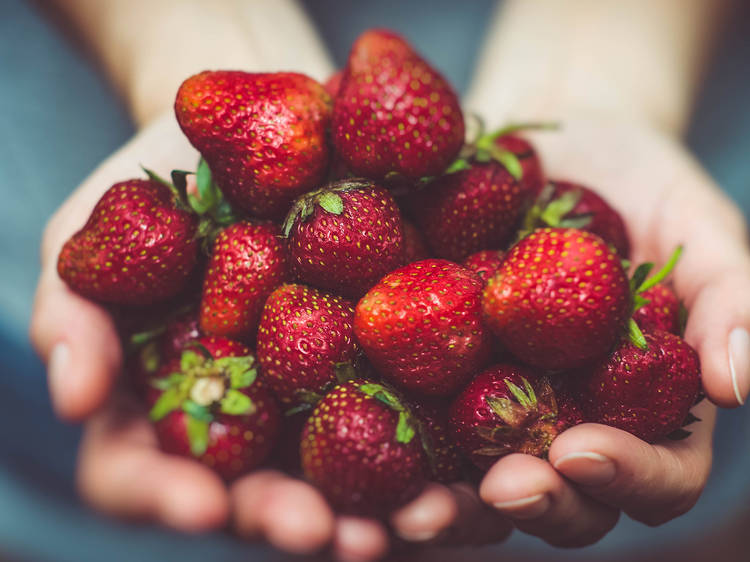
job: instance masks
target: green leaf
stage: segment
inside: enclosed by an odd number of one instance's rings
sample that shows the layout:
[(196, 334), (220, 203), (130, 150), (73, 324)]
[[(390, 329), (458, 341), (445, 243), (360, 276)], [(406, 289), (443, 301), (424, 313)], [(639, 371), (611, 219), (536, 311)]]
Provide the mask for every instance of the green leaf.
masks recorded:
[(320, 194), (317, 198), (316, 203), (327, 212), (336, 215), (340, 215), (343, 211), (344, 207), (342, 198), (339, 194), (331, 191), (327, 191)]
[(643, 292), (651, 288), (662, 281), (671, 273), (681, 256), (683, 250), (683, 246), (678, 246), (674, 251), (665, 265), (655, 274), (638, 285), (636, 285), (637, 289), (637, 292)]
[(630, 287), (632, 292), (640, 292), (639, 288), (642, 284), (650, 272), (653, 267), (654, 263), (643, 263), (637, 267), (630, 281)]
[(162, 325), (152, 330), (149, 330), (132, 334), (130, 337), (130, 344), (134, 346), (140, 346), (150, 342), (162, 334), (166, 331), (166, 325)]
[(197, 350), (202, 357), (206, 359), (213, 359), (211, 352), (198, 340), (191, 340), (187, 345), (191, 348)]
[(249, 415), (255, 413), (256, 408), (249, 396), (235, 389), (229, 389), (220, 403), (220, 409), (222, 413), (233, 415)]
[(639, 294), (635, 294), (633, 298), (633, 313), (652, 301), (643, 297)]
[(525, 391), (527, 396), (528, 396), (529, 400), (533, 407), (537, 407), (537, 398), (534, 389), (529, 381), (525, 377), (521, 377), (523, 382)]
[(400, 411), (396, 431), (396, 440), (400, 443), (408, 444), (412, 440), (416, 433), (415, 429), (412, 424), (409, 418), (409, 414), (404, 411)]
[(213, 421), (213, 416), (207, 407), (199, 404), (189, 399), (185, 399), (182, 405), (182, 410), (190, 416), (196, 419), (208, 422)]
[(630, 318), (628, 322), (628, 336), (631, 342), (637, 347), (642, 350), (647, 350), (648, 346), (647, 342), (642, 332), (634, 319)]
[(190, 350), (187, 350), (182, 352), (180, 363), (180, 368), (183, 373), (187, 372), (191, 370), (195, 367), (202, 364), (206, 361), (202, 356), (195, 352)]
[(499, 417), (509, 426), (514, 427), (519, 427), (528, 416), (529, 413), (527, 409), (507, 398), (502, 397), (486, 396), (485, 401), (493, 411)]
[(150, 411), (149, 416), (152, 421), (158, 421), (162, 419), (170, 413), (180, 408), (185, 394), (177, 387), (171, 387), (163, 392)]
[(557, 130), (561, 128), (561, 124), (558, 122), (522, 122), (520, 123), (510, 123), (484, 136), (482, 140), (485, 138), (494, 143), (496, 139), (509, 134), (525, 130)]
[(187, 176), (193, 174), (193, 172), (186, 171), (182, 170), (172, 170), (171, 175), (172, 182), (174, 186), (179, 195), (179, 198), (183, 201), (188, 201), (187, 186)]
[(576, 189), (564, 193), (559, 197), (546, 205), (541, 214), (541, 218), (546, 225), (554, 227), (560, 226), (562, 219), (576, 207), (580, 201), (582, 194), (581, 190)]
[(583, 229), (588, 226), (589, 226), (593, 218), (594, 213), (582, 213), (571, 216), (566, 217), (560, 222), (559, 226), (563, 228), (568, 228)]
[(450, 174), (455, 173), (459, 171), (465, 170), (471, 167), (469, 161), (463, 158), (459, 158), (453, 162), (444, 172), (444, 174)]
[(504, 381), (507, 387), (513, 396), (514, 396), (521, 406), (527, 409), (532, 409), (536, 406), (532, 402), (530, 398), (525, 394), (523, 390), (507, 378)]
[(303, 389), (296, 389), (294, 393), (297, 400), (311, 407), (317, 404), (322, 398), (321, 394), (309, 390)]
[(287, 410), (283, 413), (286, 417), (290, 417), (302, 412), (306, 411), (310, 411), (313, 407), (313, 405), (308, 403), (302, 403)]
[(214, 197), (215, 199), (215, 192), (213, 184), (212, 175), (211, 171), (206, 161), (202, 158), (200, 158), (196, 172), (196, 183), (198, 192), (203, 200)]
[(158, 370), (161, 364), (161, 359), (157, 343), (152, 341), (151, 341), (142, 348), (139, 353), (139, 359), (142, 367), (147, 373), (152, 374)]
[(362, 392), (375, 398), (396, 411), (404, 411), (404, 408), (399, 399), (395, 394), (382, 385), (375, 383), (367, 383), (359, 386), (358, 389)]
[(171, 373), (168, 377), (153, 379), (150, 381), (150, 385), (158, 389), (162, 390), (166, 390), (172, 387), (178, 387), (186, 378), (185, 374), (179, 373)]
[(209, 432), (209, 422), (191, 417), (189, 414), (186, 418), (186, 430), (190, 446), (191, 452), (195, 457), (201, 457), (206, 451), (208, 446)]
[(245, 388), (253, 384), (257, 377), (257, 369), (254, 368), (255, 360), (254, 356), (250, 355), (241, 357), (225, 357), (215, 360), (214, 364), (230, 377), (230, 387), (234, 389)]
[(358, 376), (357, 370), (351, 361), (345, 362), (339, 362), (334, 365), (334, 373), (338, 382), (343, 383), (356, 379)]
[(199, 198), (194, 195), (189, 193), (187, 196), (187, 200), (190, 206), (197, 214), (202, 215), (206, 213), (210, 210), (212, 206), (210, 202), (206, 202), (201, 198)]
[(491, 154), (492, 158), (500, 162), (513, 177), (518, 181), (522, 180), (523, 174), (523, 169), (516, 155), (509, 151), (493, 147)]

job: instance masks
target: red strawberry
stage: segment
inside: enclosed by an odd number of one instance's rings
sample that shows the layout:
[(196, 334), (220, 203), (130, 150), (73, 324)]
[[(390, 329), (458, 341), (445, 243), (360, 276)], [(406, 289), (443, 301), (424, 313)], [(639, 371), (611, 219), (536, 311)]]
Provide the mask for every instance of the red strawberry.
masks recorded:
[(666, 284), (657, 284), (652, 287), (640, 293), (640, 296), (649, 301), (636, 310), (633, 316), (639, 327), (644, 330), (663, 330), (679, 336), (681, 329), (681, 308), (680, 301), (672, 290)]
[(353, 298), (359, 298), (386, 273), (401, 265), (404, 259), (403, 236), (399, 210), (393, 198), (387, 190), (367, 180), (352, 179), (339, 181), (304, 196), (296, 201), (283, 227), (284, 233), (288, 238), (292, 264), (299, 279), (303, 282)]
[(579, 373), (578, 385), (582, 405), (589, 421), (601, 423), (625, 430), (651, 443), (665, 437), (682, 426), (701, 389), (701, 379), (699, 359), (694, 349), (678, 336), (659, 330), (644, 333), (648, 349), (640, 349), (624, 337), (607, 358), (583, 373)]
[(430, 466), (431, 479), (441, 483), (450, 483), (460, 480), (462, 476), (462, 464), (459, 450), (448, 427), (448, 421), (444, 405), (436, 403), (429, 403), (421, 400), (411, 402), (411, 408), (421, 424), (421, 428), (429, 442), (428, 458)]
[(191, 144), (201, 153), (209, 165), (214, 178), (230, 202), (238, 208), (253, 215), (266, 218), (278, 218), (284, 215), (293, 199), (316, 186), (323, 180), (329, 164), (329, 150), (325, 135), (330, 121), (331, 101), (323, 86), (305, 75), (291, 73), (249, 73), (238, 71), (204, 71), (185, 80), (178, 90), (175, 105), (177, 120)]
[(197, 260), (197, 219), (192, 213), (178, 206), (178, 202), (167, 186), (152, 180), (133, 179), (115, 184), (106, 191), (94, 208), (86, 224), (64, 244), (58, 259), (58, 273), (71, 289), (87, 298), (103, 302), (132, 305), (144, 305), (166, 299), (179, 293), (186, 284)]
[(354, 308), (352, 303), (340, 297), (319, 291), (303, 285), (290, 284), (280, 286), (267, 299), (259, 325), (257, 349), (258, 358), (263, 370), (263, 378), (283, 403), (293, 405), (305, 400), (311, 394), (323, 394), (329, 385), (337, 382), (336, 366), (343, 363), (354, 363), (360, 352), (353, 333)]
[(322, 491), (337, 511), (362, 515), (383, 516), (415, 497), (426, 484), (428, 467), (422, 443), (413, 417), (399, 397), (382, 385), (360, 381), (351, 381), (335, 387), (319, 402), (303, 429), (300, 451), (302, 466), (306, 478)]
[(276, 225), (262, 223), (240, 222), (224, 229), (215, 239), (207, 272), (204, 281), (200, 318), (200, 326), (205, 333), (254, 342), (260, 317), (266, 298), (277, 286), (290, 279), (286, 244), (280, 236), (280, 230)]
[(434, 255), (457, 262), (480, 250), (503, 247), (516, 231), (524, 205), (525, 197), (518, 182), (501, 163), (491, 161), (485, 164), (475, 163), (468, 168), (442, 176), (416, 194), (411, 203), (416, 224), (423, 233)]
[(161, 446), (166, 452), (196, 458), (227, 479), (232, 479), (254, 468), (267, 457), (276, 440), (280, 423), (280, 412), (272, 396), (256, 379), (257, 371), (250, 350), (241, 344), (224, 338), (200, 338), (200, 347), (193, 348), (189, 344), (183, 351), (181, 357), (165, 365), (160, 375), (163, 392), (151, 409), (151, 414)]
[(469, 256), (463, 261), (462, 265), (468, 269), (474, 272), (486, 283), (494, 274), (499, 268), (502, 263), (505, 253), (500, 250), (482, 250)]
[(343, 76), (343, 70), (339, 70), (335, 72), (325, 81), (324, 86), (325, 89), (332, 99), (336, 98), (338, 94), (340, 89)]
[(514, 134), (503, 134), (495, 139), (495, 145), (514, 154), (520, 163), (523, 172), (520, 183), (527, 197), (532, 200), (539, 194), (545, 184), (545, 178), (540, 159), (532, 144), (526, 140)]
[(582, 421), (581, 411), (568, 395), (562, 395), (555, 391), (546, 377), (539, 376), (529, 369), (511, 364), (502, 364), (493, 366), (478, 374), (456, 398), (450, 408), (450, 423), (456, 441), (475, 465), (484, 470), (488, 470), (497, 459), (512, 452), (545, 457), (554, 438), (564, 430)]
[(410, 222), (402, 219), (402, 226), (404, 241), (404, 254), (405, 256), (404, 263), (407, 264), (427, 259), (431, 256), (426, 246), (423, 236), (415, 226)]
[(353, 45), (343, 76), (339, 93), (335, 101), (332, 123), (334, 145), (349, 169), (356, 174), (379, 179), (395, 174), (410, 178), (438, 175), (451, 163), (458, 153), (464, 140), (464, 123), (458, 99), (451, 86), (398, 35), (382, 30), (370, 30), (361, 35)]
[(606, 354), (624, 328), (631, 310), (632, 301), (629, 283), (618, 256), (597, 235), (581, 230), (545, 228), (535, 231), (510, 249), (497, 273), (489, 280), (484, 292), (483, 309), (487, 322), (506, 349), (527, 364), (548, 369), (565, 369), (583, 365)]
[(385, 378), (402, 388), (430, 395), (449, 395), (463, 385), (469, 376), (484, 364), (490, 352), (489, 336), (481, 319), (481, 299), (482, 283), (472, 272), (456, 264), (443, 260), (430, 259), (407, 265), (387, 275), (360, 300), (355, 310), (355, 333), (359, 342), (374, 365)]

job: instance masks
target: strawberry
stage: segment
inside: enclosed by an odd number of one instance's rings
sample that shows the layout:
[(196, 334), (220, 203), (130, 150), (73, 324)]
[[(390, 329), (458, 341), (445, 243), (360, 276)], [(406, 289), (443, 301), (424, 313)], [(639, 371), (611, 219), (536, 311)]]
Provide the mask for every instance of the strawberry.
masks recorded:
[(329, 163), (329, 151), (326, 134), (330, 119), (331, 101), (323, 86), (306, 76), (294, 73), (249, 73), (238, 71), (204, 71), (185, 80), (178, 90), (174, 107), (178, 123), (192, 145), (203, 155), (223, 193), (233, 205), (245, 212), (263, 218), (281, 218), (295, 197), (315, 187), (324, 179)]
[(464, 140), (464, 122), (457, 96), (446, 80), (416, 53), (406, 41), (392, 32), (381, 30), (371, 30), (362, 34), (355, 42), (350, 53), (335, 102), (332, 120), (333, 142), (338, 153), (353, 173), (381, 180), (394, 174), (413, 179), (440, 174), (452, 161), (458, 153)]
[(338, 70), (328, 77), (323, 86), (332, 99), (336, 98), (338, 94), (340, 89), (343, 76), (343, 70)]
[(694, 349), (678, 336), (659, 330), (644, 332), (647, 348), (642, 350), (626, 338), (622, 339), (610, 354), (591, 368), (577, 374), (577, 386), (583, 409), (589, 421), (601, 423), (625, 430), (648, 442), (655, 442), (680, 429), (697, 399), (701, 388), (701, 374), (698, 356)]
[(569, 396), (555, 391), (547, 378), (521, 366), (506, 363), (491, 366), (477, 375), (454, 400), (449, 409), (450, 424), (455, 440), (474, 464), (481, 469), (487, 470), (502, 456), (512, 453), (520, 453), (545, 457), (554, 438), (564, 430), (583, 421), (580, 409)]
[(268, 297), (260, 320), (257, 342), (257, 352), (264, 379), (283, 404), (297, 405), (312, 394), (323, 394), (327, 388), (337, 382), (336, 369), (342, 363), (354, 363), (360, 352), (353, 333), (354, 308), (352, 303), (340, 297), (298, 284), (287, 284), (279, 287)]
[(267, 223), (240, 222), (226, 228), (215, 239), (207, 272), (205, 276), (201, 301), (200, 326), (204, 333), (254, 342), (261, 312), (267, 297), (277, 286), (290, 279), (286, 245), (277, 226)]
[(431, 256), (427, 248), (423, 237), (419, 230), (410, 222), (402, 219), (402, 226), (404, 242), (404, 263), (407, 264), (427, 259)]
[(284, 223), (283, 232), (288, 239), (292, 264), (299, 279), (308, 284), (335, 292), (351, 298), (359, 298), (386, 273), (401, 265), (404, 259), (403, 236), (399, 209), (388, 191), (368, 180), (352, 179), (332, 183), (297, 200)]
[(421, 430), (429, 441), (429, 446), (432, 452), (430, 466), (431, 479), (441, 483), (450, 483), (460, 480), (462, 476), (462, 464), (459, 450), (449, 429), (445, 406), (436, 402), (432, 403), (422, 400), (410, 402), (411, 409), (421, 424)]
[(167, 186), (152, 180), (132, 179), (112, 185), (97, 202), (85, 225), (66, 242), (59, 254), (57, 268), (60, 276), (72, 290), (87, 298), (101, 302), (128, 305), (145, 305), (164, 300), (179, 293), (186, 284), (197, 262), (197, 217), (182, 206)]
[(481, 299), (482, 283), (476, 275), (459, 265), (444, 260), (430, 259), (407, 265), (387, 275), (360, 300), (355, 311), (355, 334), (366, 354), (383, 377), (402, 388), (428, 395), (449, 395), (463, 385), (469, 376), (484, 364), (490, 352), (489, 335), (481, 320)]
[(565, 369), (583, 365), (606, 354), (624, 328), (631, 311), (632, 300), (629, 283), (618, 257), (601, 238), (589, 232), (573, 229), (544, 228), (533, 232), (509, 250), (500, 268), (488, 282), (484, 292), (483, 308), (486, 321), (508, 351), (527, 364), (547, 369)]
[(681, 305), (679, 300), (670, 287), (664, 284), (657, 284), (639, 294), (648, 301), (635, 311), (633, 318), (641, 329), (648, 330), (661, 330), (680, 335), (682, 322)]
[[(520, 180), (521, 186), (528, 198), (532, 200), (536, 198), (545, 184), (545, 178), (540, 159), (532, 144), (523, 138), (512, 133), (507, 133), (499, 135), (495, 140), (495, 145), (514, 154), (520, 163), (522, 170), (522, 176)], [(513, 126), (513, 131), (517, 128)], [(508, 130), (511, 128), (507, 128), (503, 130)]]
[(462, 263), (463, 266), (477, 274), (485, 283), (489, 280), (499, 268), (502, 262), (505, 253), (500, 250), (482, 250), (467, 257)]
[(300, 451), (302, 466), (305, 477), (322, 491), (336, 511), (361, 515), (382, 516), (412, 499), (421, 491), (427, 481), (428, 465), (415, 418), (400, 397), (382, 385), (363, 381), (351, 381), (336, 386), (318, 403), (303, 429)]
[(257, 368), (249, 349), (237, 342), (223, 338), (203, 338), (185, 346), (180, 356), (164, 366), (155, 382), (163, 392), (150, 411), (162, 449), (169, 453), (195, 458), (213, 469), (225, 479), (230, 480), (256, 467), (266, 458), (275, 442), (281, 421), (279, 409), (270, 393), (256, 380)]

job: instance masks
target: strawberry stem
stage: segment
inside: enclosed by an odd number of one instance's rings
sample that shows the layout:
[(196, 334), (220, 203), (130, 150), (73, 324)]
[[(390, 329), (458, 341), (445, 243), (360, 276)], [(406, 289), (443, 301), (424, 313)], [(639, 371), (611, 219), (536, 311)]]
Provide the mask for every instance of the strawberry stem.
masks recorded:
[(667, 262), (659, 271), (652, 276), (646, 279), (641, 283), (636, 292), (641, 293), (651, 288), (662, 281), (671, 273), (682, 254), (683, 248), (681, 245), (676, 248)]
[(637, 347), (642, 350), (648, 350), (648, 344), (641, 330), (636, 322), (633, 318), (630, 318), (628, 322), (628, 337), (631, 342)]

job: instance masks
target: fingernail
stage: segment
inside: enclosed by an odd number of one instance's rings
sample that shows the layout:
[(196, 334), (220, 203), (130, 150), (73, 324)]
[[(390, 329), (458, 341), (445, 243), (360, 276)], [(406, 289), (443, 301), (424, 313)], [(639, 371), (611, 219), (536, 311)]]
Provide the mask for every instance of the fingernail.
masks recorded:
[(550, 503), (549, 497), (545, 494), (538, 494), (533, 496), (502, 502), (496, 502), (492, 504), (495, 508), (504, 512), (509, 516), (520, 519), (529, 519), (539, 517), (549, 509)]
[(48, 365), (48, 376), (52, 397), (58, 395), (60, 389), (65, 383), (68, 371), (70, 352), (68, 345), (64, 343), (56, 343), (49, 356)]
[(418, 531), (405, 531), (400, 529), (396, 532), (401, 538), (407, 541), (416, 542), (422, 542), (430, 540), (437, 536), (437, 532), (432, 530)]
[(746, 329), (742, 328), (735, 328), (730, 332), (729, 339), (729, 362), (733, 388), (738, 404), (743, 405), (745, 401), (745, 397), (750, 389), (750, 335)]
[(608, 484), (614, 480), (616, 473), (616, 469), (614, 463), (608, 458), (600, 454), (591, 452), (575, 452), (560, 457), (554, 464), (555, 469), (564, 474), (564, 476), (580, 484), (594, 486), (600, 486)]

